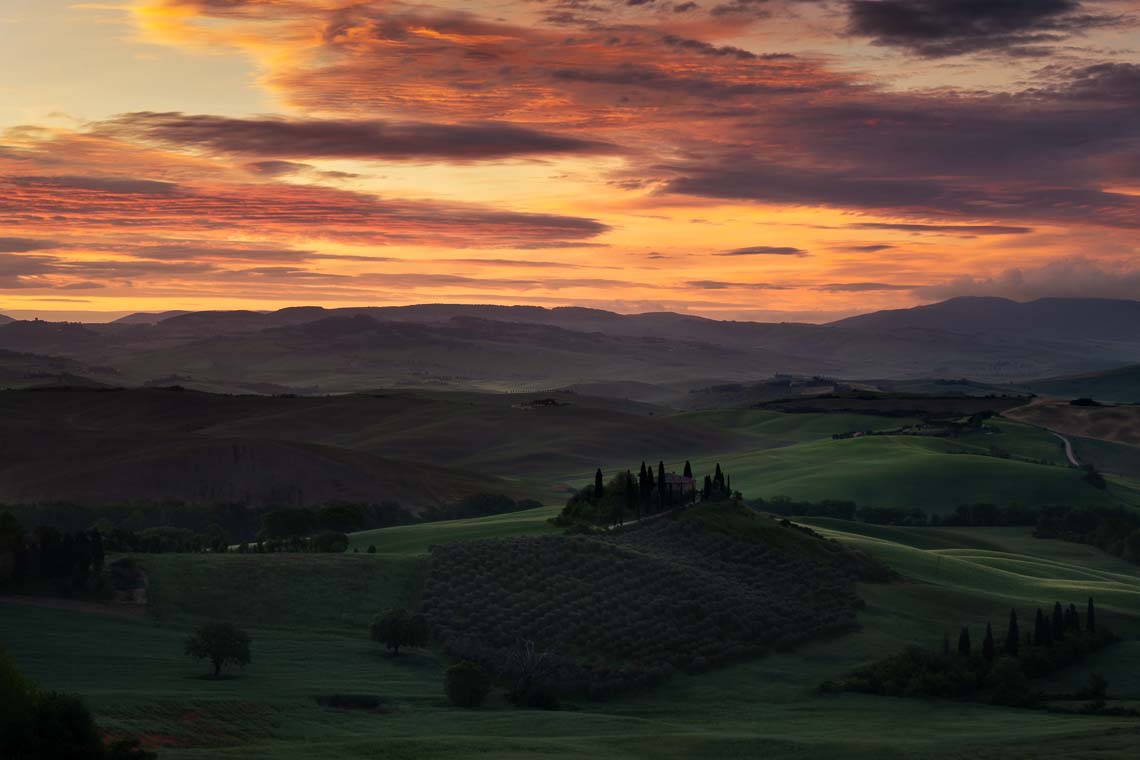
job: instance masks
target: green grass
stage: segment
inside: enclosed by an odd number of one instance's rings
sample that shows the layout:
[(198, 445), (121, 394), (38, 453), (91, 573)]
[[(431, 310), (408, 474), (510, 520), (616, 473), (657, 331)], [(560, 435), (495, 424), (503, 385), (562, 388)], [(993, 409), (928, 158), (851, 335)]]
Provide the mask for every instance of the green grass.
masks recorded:
[(948, 513), (961, 504), (982, 503), (1038, 505), (1064, 503), (1084, 505), (1140, 504), (1140, 491), (1125, 481), (1115, 480), (1106, 493), (1086, 485), (1079, 470), (981, 455), (974, 441), (910, 436), (875, 436), (849, 440), (827, 440), (693, 461), (696, 472), (708, 471), (718, 460), (732, 477), (732, 487), (750, 497), (771, 498), (781, 496), (803, 501), (851, 500), (863, 506), (916, 507), (931, 513)]
[(227, 620), (264, 627), (327, 631), (360, 630), (366, 627), (374, 614), (387, 607), (408, 605), (415, 591), (420, 562), (416, 558), (358, 554), (230, 554), (212, 555), (175, 554), (143, 555), (138, 559), (149, 579), (148, 606), (152, 613), (162, 620), (181, 620), (203, 618)]
[(756, 409), (725, 409), (681, 414), (674, 419), (702, 429), (733, 431), (747, 437), (759, 448), (785, 446), (814, 440), (829, 439), (835, 434), (859, 431), (879, 431), (892, 430), (919, 423), (919, 419), (900, 418), (852, 413), (785, 413)]
[[(977, 705), (814, 693), (818, 683), (912, 643), (938, 646), (944, 631), (992, 622), (1002, 631), (1010, 606), (1017, 606), (1024, 622), (1036, 606), (1096, 596), (1103, 621), (1131, 639), (1085, 666), (1057, 674), (1056, 683), (1083, 684), (1091, 667), (1107, 674), (1111, 696), (1140, 698), (1140, 570), (1084, 545), (1032, 539), (1026, 529), (894, 528), (812, 519), (811, 525), (884, 560), (911, 579), (894, 584), (861, 586), (868, 607), (860, 613), (861, 631), (694, 676), (678, 675), (656, 690), (554, 713), (513, 711), (497, 692), (481, 711), (448, 708), (440, 688), (445, 662), (430, 650), (390, 659), (366, 638), (365, 622), (372, 610), (404, 603), (414, 591), (420, 549), (443, 536), (464, 535), (464, 525), (422, 525), (368, 538), (385, 548), (384, 554), (268, 556), (201, 555), (144, 557), (159, 618), (136, 619), (0, 604), (0, 639), (27, 674), (46, 687), (82, 692), (110, 731), (140, 734), (163, 749), (162, 760), (202, 760), (209, 758), (508, 758), (963, 758), (1093, 757), (1114, 760), (1133, 757), (1137, 736), (1135, 719), (1058, 715)], [(251, 630), (254, 662), (237, 678), (216, 682), (201, 678), (208, 668), (181, 655), (182, 641), (194, 623), (224, 616)], [(315, 697), (336, 693), (376, 694), (389, 708), (382, 714), (329, 711), (316, 704)], [(540, 521), (537, 514), (468, 521), (470, 535), (509, 531)]]
[(500, 537), (510, 535), (534, 535), (555, 532), (559, 530), (549, 524), (548, 520), (561, 512), (561, 506), (550, 506), (517, 512), (478, 518), (425, 523), (359, 532), (350, 535), (350, 547), (364, 551), (374, 545), (378, 554), (405, 556), (425, 555), (432, 545), (450, 541)]

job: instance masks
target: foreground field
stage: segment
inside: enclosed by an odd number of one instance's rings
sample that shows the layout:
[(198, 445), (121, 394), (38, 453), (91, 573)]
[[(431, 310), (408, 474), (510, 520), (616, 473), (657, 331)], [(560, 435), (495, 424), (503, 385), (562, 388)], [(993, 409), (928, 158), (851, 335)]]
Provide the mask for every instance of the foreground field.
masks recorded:
[[(1136, 719), (1061, 715), (994, 707), (858, 696), (819, 696), (813, 691), (820, 682), (911, 643), (936, 646), (945, 631), (1003, 621), (1011, 605), (1027, 611), (1057, 599), (1078, 602), (1093, 593), (1107, 623), (1129, 639), (1085, 667), (1061, 673), (1057, 682), (1084, 683), (1090, 667), (1107, 674), (1111, 696), (1140, 699), (1140, 641), (1140, 575), (1135, 567), (1084, 546), (1032, 539), (1023, 529), (891, 529), (815, 520), (812, 525), (887, 562), (910, 580), (886, 585), (864, 584), (858, 589), (867, 602), (858, 632), (694, 676), (679, 674), (659, 688), (604, 702), (579, 701), (574, 709), (557, 712), (518, 711), (496, 696), (480, 711), (448, 708), (441, 689), (443, 661), (427, 650), (392, 659), (367, 640), (364, 625), (371, 610), (408, 601), (423, 562), (419, 547), (446, 536), (524, 533), (535, 528), (537, 513), (449, 525), (393, 529), (358, 538), (377, 545), (378, 554), (279, 557), (186, 555), (141, 558), (150, 573), (157, 619), (136, 619), (0, 604), (0, 639), (28, 674), (46, 686), (83, 692), (109, 730), (141, 734), (167, 758), (458, 758), (481, 754), (509, 758), (533, 757), (998, 758), (1130, 758), (1140, 735)], [(254, 637), (254, 663), (237, 678), (215, 682), (201, 678), (203, 668), (181, 656), (181, 641), (193, 623), (220, 616), (247, 626)], [(384, 699), (384, 710), (373, 712), (327, 710), (316, 699), (330, 694), (373, 694)]]

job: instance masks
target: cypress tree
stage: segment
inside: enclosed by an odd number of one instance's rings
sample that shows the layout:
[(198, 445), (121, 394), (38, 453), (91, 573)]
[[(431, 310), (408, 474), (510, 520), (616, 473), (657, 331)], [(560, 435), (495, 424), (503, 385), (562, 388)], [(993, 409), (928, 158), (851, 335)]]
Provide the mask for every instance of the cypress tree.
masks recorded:
[(989, 622), (987, 622), (986, 632), (983, 644), (983, 656), (987, 662), (992, 662), (995, 656), (995, 645), (991, 626)]
[[(636, 508), (636, 495), (634, 489), (634, 479), (632, 474), (627, 468), (626, 475), (626, 501), (625, 510), (632, 515)], [(618, 522), (623, 525), (624, 518)]]
[(658, 472), (659, 507), (663, 512), (666, 507), (670, 495), (666, 486), (666, 475), (663, 461), (659, 461)]
[(1070, 603), (1070, 604), (1066, 612), (1066, 628), (1075, 633), (1079, 634), (1081, 631), (1081, 627), (1079, 614), (1074, 604)]
[(652, 495), (656, 486), (654, 481), (653, 470), (652, 468), (647, 468), (647, 485), (646, 506), (647, 512), (652, 512)]
[(713, 478), (713, 483), (714, 487), (718, 492), (723, 493), (725, 490), (725, 482), (723, 472), (719, 463), (716, 463), (715, 472)]
[(594, 500), (601, 500), (604, 493), (602, 469), (598, 468), (595, 475), (594, 494)]
[(1089, 633), (1096, 633), (1096, 616), (1094, 602), (1092, 597), (1089, 597), (1087, 605), (1086, 621), (1085, 625), (1086, 629)]
[(1033, 641), (1033, 646), (1043, 646), (1048, 644), (1048, 628), (1042, 611), (1039, 607), (1036, 612), (1035, 625)]
[(684, 465), (683, 476), (691, 479), (693, 476), (692, 470), (690, 462), (686, 460)]
[(1005, 652), (1008, 656), (1017, 657), (1019, 652), (1020, 635), (1017, 617), (1015, 609), (1011, 609), (1010, 617), (1005, 640)]
[(1054, 641), (1058, 641), (1064, 638), (1065, 623), (1064, 622), (1064, 612), (1059, 602), (1055, 602), (1051, 619), (1051, 637)]
[(702, 490), (702, 500), (707, 502), (710, 498), (712, 489), (712, 480), (710, 476), (705, 474)]
[(958, 642), (958, 654), (965, 656), (969, 656), (971, 653), (971, 643), (968, 628), (966, 627), (962, 627)]
[(947, 632), (944, 632), (943, 645), (942, 649), (944, 656), (949, 656), (950, 652), (950, 647), (949, 636)]

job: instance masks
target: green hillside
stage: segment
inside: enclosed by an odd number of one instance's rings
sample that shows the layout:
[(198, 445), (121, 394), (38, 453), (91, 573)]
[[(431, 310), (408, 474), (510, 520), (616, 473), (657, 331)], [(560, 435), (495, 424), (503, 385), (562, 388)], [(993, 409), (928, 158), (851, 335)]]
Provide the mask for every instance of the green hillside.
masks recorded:
[(350, 535), (350, 547), (363, 551), (374, 546), (377, 553), (384, 555), (413, 556), (426, 554), (432, 545), (458, 540), (468, 540), (516, 535), (530, 535), (552, 533), (558, 531), (547, 521), (561, 511), (560, 505), (480, 518), (425, 523), (358, 532)]
[[(576, 709), (547, 713), (511, 709), (497, 692), (482, 710), (466, 711), (447, 707), (440, 685), (444, 663), (434, 651), (413, 651), (397, 660), (383, 655), (366, 638), (360, 623), (372, 608), (403, 603), (415, 578), (416, 558), (381, 555), (265, 557), (145, 557), (159, 619), (87, 614), (0, 602), (0, 640), (30, 677), (49, 687), (83, 692), (108, 731), (138, 733), (167, 760), (218, 758), (465, 758), (477, 755), (512, 758), (710, 758), (762, 756), (766, 758), (1052, 758), (1088, 757), (1123, 760), (1135, 752), (1136, 719), (1055, 714), (977, 705), (851, 695), (818, 696), (817, 684), (908, 644), (936, 645), (945, 630), (1004, 621), (1012, 604), (1025, 612), (1058, 599), (1078, 602), (1095, 593), (1103, 621), (1129, 639), (1086, 665), (1057, 674), (1057, 684), (1083, 684), (1092, 668), (1107, 674), (1113, 696), (1140, 699), (1140, 681), (1128, 667), (1140, 663), (1140, 571), (1087, 546), (1032, 539), (1024, 529), (899, 529), (815, 520), (814, 527), (878, 557), (914, 580), (859, 587), (868, 607), (859, 613), (860, 631), (696, 675), (677, 674), (662, 687), (603, 702), (579, 701)], [(203, 667), (181, 656), (182, 641), (193, 622), (223, 615), (250, 629), (254, 640), (254, 662), (237, 678), (216, 682), (199, 678)], [(385, 700), (379, 712), (327, 710), (316, 699), (329, 694), (374, 694)], [(526, 520), (503, 520), (495, 524), (503, 535), (525, 528)], [(393, 543), (387, 547), (411, 553), (411, 543)]]
[(1104, 372), (1040, 380), (1027, 384), (1034, 392), (1065, 398), (1090, 397), (1100, 401), (1108, 401), (1122, 403), (1140, 403), (1140, 365), (1132, 365)]
[[(948, 439), (906, 436), (875, 436), (855, 439), (814, 441), (786, 447), (724, 456), (718, 460), (731, 475), (733, 487), (751, 497), (771, 498), (781, 496), (803, 501), (850, 500), (865, 506), (916, 507), (932, 513), (946, 513), (963, 504), (980, 503), (1036, 505), (1065, 503), (1081, 505), (1140, 504), (1140, 493), (1130, 484), (1113, 481), (1107, 491), (1100, 491), (1086, 484), (1078, 470), (986, 455), (979, 444)], [(711, 467), (714, 460), (695, 459), (692, 465), (700, 471)]]

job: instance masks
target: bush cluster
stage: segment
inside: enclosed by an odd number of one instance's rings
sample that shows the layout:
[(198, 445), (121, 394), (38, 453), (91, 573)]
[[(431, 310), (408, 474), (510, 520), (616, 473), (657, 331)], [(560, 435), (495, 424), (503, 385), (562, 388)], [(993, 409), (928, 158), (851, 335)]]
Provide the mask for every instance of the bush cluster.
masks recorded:
[(502, 680), (518, 680), (516, 652), (521, 641), (530, 641), (549, 656), (545, 685), (556, 692), (601, 698), (626, 689), (656, 685), (678, 670), (695, 671), (853, 627), (859, 602), (852, 585), (859, 568), (836, 562), (816, 562), (700, 527), (691, 521), (658, 518), (603, 536), (552, 536), (481, 540), (434, 547), (422, 599), (422, 611), (448, 656), (480, 664)]

